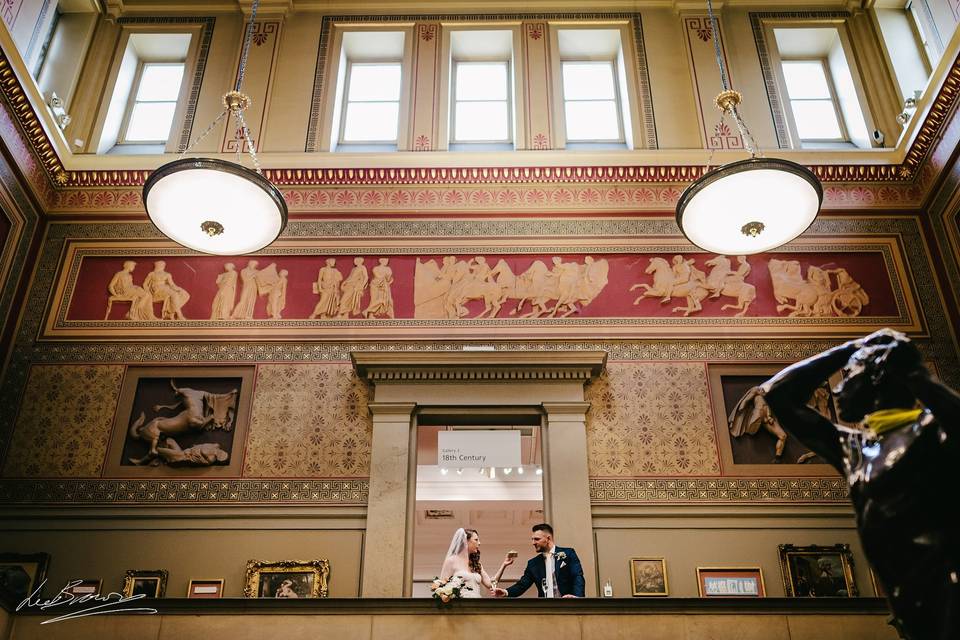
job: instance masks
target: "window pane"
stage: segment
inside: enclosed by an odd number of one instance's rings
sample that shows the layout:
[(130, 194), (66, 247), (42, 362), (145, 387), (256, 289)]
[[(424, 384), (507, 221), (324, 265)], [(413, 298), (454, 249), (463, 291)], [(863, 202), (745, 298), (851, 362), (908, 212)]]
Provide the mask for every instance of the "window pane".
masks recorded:
[(842, 137), (841, 131), (832, 101), (792, 101), (792, 106), (800, 138), (805, 140), (818, 139), (838, 139)]
[(620, 137), (616, 103), (611, 101), (581, 102), (565, 102), (567, 136), (567, 140), (618, 140)]
[(830, 94), (823, 66), (819, 61), (805, 61), (803, 62), (783, 62), (783, 69), (789, 95), (791, 99), (830, 99)]
[(164, 141), (168, 139), (176, 107), (176, 102), (163, 102), (161, 103), (136, 103), (132, 110), (125, 137), (125, 141)]
[(455, 141), (502, 141), (510, 139), (507, 104), (504, 100), (497, 102), (457, 102), (455, 116), (456, 120)]
[(399, 103), (395, 102), (377, 103), (364, 103), (348, 103), (344, 128), (343, 141), (362, 142), (391, 142), (396, 141), (399, 110)]
[(477, 63), (463, 64), (457, 64), (456, 95), (456, 100), (507, 100), (507, 63)]
[(351, 68), (350, 87), (348, 101), (397, 101), (400, 97), (400, 91), (401, 69), (399, 64), (354, 64)]
[(612, 63), (601, 62), (597, 63), (566, 62), (562, 64), (563, 76), (564, 98), (568, 100), (591, 99), (611, 100), (615, 98), (613, 67)]
[(164, 64), (144, 64), (136, 99), (138, 101), (177, 101), (184, 70), (184, 65)]

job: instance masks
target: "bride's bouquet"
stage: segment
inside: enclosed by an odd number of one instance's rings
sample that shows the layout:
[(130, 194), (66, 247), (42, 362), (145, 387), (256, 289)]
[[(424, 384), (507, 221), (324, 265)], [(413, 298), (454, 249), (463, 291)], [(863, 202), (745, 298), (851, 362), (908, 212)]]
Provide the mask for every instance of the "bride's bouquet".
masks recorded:
[(454, 575), (445, 582), (438, 577), (436, 577), (431, 585), (431, 589), (433, 598), (445, 604), (454, 599), (458, 599), (462, 598), (462, 592), (472, 590), (472, 587), (466, 585), (462, 577)]

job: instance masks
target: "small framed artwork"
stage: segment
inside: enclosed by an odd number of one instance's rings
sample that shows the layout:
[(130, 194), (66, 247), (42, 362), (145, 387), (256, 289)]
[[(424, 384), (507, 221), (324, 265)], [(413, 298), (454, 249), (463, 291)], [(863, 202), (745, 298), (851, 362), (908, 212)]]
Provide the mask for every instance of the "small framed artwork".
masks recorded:
[(853, 575), (853, 560), (849, 545), (839, 544), (828, 546), (813, 545), (805, 546), (797, 546), (790, 544), (781, 544), (779, 548), (779, 556), (786, 597), (855, 597), (859, 596)]
[(328, 597), (329, 562), (325, 559), (308, 561), (288, 561), (270, 562), (251, 560), (247, 562), (244, 597), (263, 598), (307, 598)]
[(668, 584), (665, 559), (661, 557), (630, 557), (630, 563), (632, 590), (632, 595), (637, 597), (658, 596), (668, 596)]
[(86, 579), (72, 579), (68, 581), (67, 585), (63, 590), (63, 592), (78, 598), (84, 596), (92, 596), (100, 594), (102, 583), (101, 579), (94, 579), (88, 578)]
[(164, 596), (168, 577), (168, 570), (160, 569), (162, 570), (127, 570), (123, 587), (123, 594), (125, 597), (142, 596), (149, 598), (160, 598)]
[(697, 567), (698, 588), (700, 597), (751, 597), (756, 598), (765, 597), (765, 587), (761, 567)]
[(47, 553), (22, 554), (18, 553), (0, 553), (0, 592), (17, 601), (21, 601), (33, 592), (45, 579), (50, 557)]
[(187, 598), (221, 598), (223, 593), (224, 579), (191, 579), (189, 583), (187, 594)]

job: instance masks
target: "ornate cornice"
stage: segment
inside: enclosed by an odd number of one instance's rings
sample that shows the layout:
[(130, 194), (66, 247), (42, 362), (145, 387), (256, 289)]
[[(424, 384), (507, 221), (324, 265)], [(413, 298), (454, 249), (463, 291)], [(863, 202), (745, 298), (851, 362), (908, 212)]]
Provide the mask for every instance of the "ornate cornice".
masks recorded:
[(397, 353), (372, 351), (354, 351), (349, 355), (358, 376), (374, 383), (393, 382), (440, 382), (455, 381), (478, 382), (521, 381), (588, 381), (600, 375), (605, 367), (607, 356), (606, 351), (510, 351), (416, 352)]

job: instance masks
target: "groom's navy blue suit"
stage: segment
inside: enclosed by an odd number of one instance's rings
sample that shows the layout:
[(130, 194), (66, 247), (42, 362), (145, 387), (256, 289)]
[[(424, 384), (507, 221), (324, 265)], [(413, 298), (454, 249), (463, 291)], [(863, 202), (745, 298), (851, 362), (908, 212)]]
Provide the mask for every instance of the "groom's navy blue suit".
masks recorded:
[[(556, 587), (560, 596), (569, 595), (584, 597), (585, 583), (581, 564), (574, 549), (555, 546), (553, 559), (556, 569)], [(537, 587), (538, 597), (546, 597), (542, 586), (546, 575), (546, 557), (541, 554), (529, 560), (522, 576), (515, 584), (506, 589), (508, 596), (515, 597), (522, 595), (532, 585)], [(566, 557), (560, 558), (556, 556), (562, 553)]]

